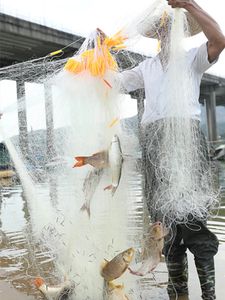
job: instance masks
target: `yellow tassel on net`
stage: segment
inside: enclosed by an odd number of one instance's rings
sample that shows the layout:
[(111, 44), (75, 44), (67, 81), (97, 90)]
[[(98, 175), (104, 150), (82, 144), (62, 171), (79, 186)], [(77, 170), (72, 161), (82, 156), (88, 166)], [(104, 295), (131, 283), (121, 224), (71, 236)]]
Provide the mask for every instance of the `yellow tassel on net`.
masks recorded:
[(114, 50), (118, 51), (122, 49), (125, 49), (127, 47), (124, 45), (117, 45), (119, 46), (114, 46), (113, 49)]
[(67, 62), (64, 68), (68, 71), (74, 73), (79, 73), (83, 70), (83, 66), (82, 63), (78, 61), (73, 58), (70, 58)]
[(105, 63), (109, 69), (114, 70), (112, 71), (116, 71), (118, 68), (118, 67), (117, 63), (112, 55), (108, 49), (106, 49), (108, 48), (104, 49), (103, 54), (105, 59)]
[(113, 126), (118, 124), (119, 122), (119, 118), (114, 118), (111, 123), (110, 123), (108, 127), (110, 128), (113, 127)]
[(162, 41), (158, 40), (157, 47), (157, 52), (160, 52), (161, 50), (161, 42)]
[(111, 37), (106, 37), (105, 41), (104, 39), (104, 44), (109, 48), (113, 48), (124, 47), (125, 49), (124, 41), (128, 38), (122, 35), (122, 31), (120, 31), (118, 32), (114, 35)]
[(61, 50), (57, 50), (55, 51), (50, 53), (49, 56), (53, 56), (61, 53), (64, 52), (60, 49)]
[(68, 60), (64, 68), (70, 72), (77, 73), (81, 72), (85, 70), (89, 71), (92, 76), (98, 76), (103, 78), (107, 70), (111, 70), (115, 71), (119, 69), (116, 61), (113, 56), (110, 52), (110, 49), (119, 50), (125, 48), (124, 42), (126, 38), (122, 35), (120, 31), (110, 38), (106, 38), (102, 44), (100, 37), (97, 37), (97, 44), (95, 48), (84, 51), (80, 56), (80, 61), (76, 60), (72, 58)]
[(165, 11), (164, 11), (161, 18), (160, 24), (160, 28), (162, 28), (165, 24), (168, 17), (168, 13)]

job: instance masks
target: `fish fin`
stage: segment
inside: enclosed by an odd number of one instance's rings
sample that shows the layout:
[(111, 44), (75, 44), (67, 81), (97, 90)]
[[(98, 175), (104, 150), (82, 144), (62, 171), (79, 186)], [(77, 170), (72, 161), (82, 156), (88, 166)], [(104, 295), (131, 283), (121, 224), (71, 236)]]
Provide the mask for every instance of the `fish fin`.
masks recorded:
[(123, 290), (124, 288), (124, 284), (120, 284), (116, 285), (116, 288)]
[(108, 264), (109, 260), (108, 262), (105, 258), (101, 263), (100, 266), (100, 270), (102, 271), (104, 267)]
[(85, 211), (86, 210), (88, 214), (88, 215), (90, 219), (90, 207), (87, 206), (85, 202), (82, 207), (80, 209), (81, 211)]
[(149, 273), (151, 273), (157, 266), (158, 265), (154, 265), (154, 267), (153, 265), (151, 269), (149, 269)]
[(99, 151), (92, 154), (92, 157), (100, 154), (104, 154), (104, 152), (106, 156), (107, 152), (104, 150), (101, 151)]
[(145, 260), (142, 263), (142, 264), (139, 269), (135, 270), (137, 271), (132, 270), (129, 268), (130, 273), (134, 275), (140, 276), (144, 276), (147, 275), (147, 274), (152, 272), (157, 266), (160, 261), (161, 260), (155, 259), (150, 258)]
[(115, 289), (116, 285), (112, 282), (114, 281), (109, 281), (107, 282), (106, 282), (108, 286), (108, 289), (112, 290)]
[(35, 277), (34, 284), (38, 289), (41, 285), (45, 284), (45, 282), (41, 277), (37, 277), (36, 279)]
[(84, 166), (87, 162), (86, 161), (86, 157), (82, 156), (78, 156), (74, 158), (78, 161), (74, 164), (73, 168), (74, 167), (75, 168), (76, 167), (80, 167)]
[(104, 191), (107, 190), (112, 190), (113, 188), (113, 186), (111, 185), (109, 185), (105, 187), (104, 190)]
[(138, 271), (134, 271), (129, 267), (128, 269), (131, 274), (134, 275), (140, 276), (144, 276), (145, 274)]

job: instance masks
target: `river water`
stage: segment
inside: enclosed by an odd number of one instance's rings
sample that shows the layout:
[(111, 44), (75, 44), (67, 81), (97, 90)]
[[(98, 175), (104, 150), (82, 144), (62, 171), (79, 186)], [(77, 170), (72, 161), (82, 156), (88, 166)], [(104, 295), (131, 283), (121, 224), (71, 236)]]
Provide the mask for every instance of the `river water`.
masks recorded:
[[(16, 300), (43, 299), (39, 292), (34, 288), (33, 280), (38, 274), (48, 279), (51, 275), (53, 266), (48, 252), (39, 251), (38, 246), (34, 247), (29, 233), (31, 229), (29, 223), (29, 214), (26, 202), (23, 194), (22, 187), (18, 185), (13, 187), (3, 188), (0, 195), (0, 290), (0, 300)], [(216, 270), (216, 288), (218, 300), (224, 300), (225, 294), (225, 233), (225, 163), (218, 163), (219, 169), (219, 178), (221, 189), (221, 197), (220, 208), (215, 217), (208, 222), (208, 226), (217, 236), (220, 242), (219, 251), (215, 258)], [(168, 299), (166, 292), (166, 287), (167, 275), (165, 263), (161, 261), (154, 274), (140, 280), (143, 293), (143, 299)], [(189, 272), (190, 300), (196, 300), (201, 299), (201, 294), (197, 274), (195, 269), (192, 255), (189, 253)]]

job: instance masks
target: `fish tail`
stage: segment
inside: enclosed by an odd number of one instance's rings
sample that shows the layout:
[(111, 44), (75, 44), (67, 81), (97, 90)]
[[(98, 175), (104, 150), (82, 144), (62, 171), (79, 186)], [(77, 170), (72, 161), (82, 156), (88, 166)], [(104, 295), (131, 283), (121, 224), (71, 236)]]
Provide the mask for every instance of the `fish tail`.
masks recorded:
[(79, 209), (82, 211), (87, 211), (89, 217), (90, 219), (90, 207), (87, 206), (85, 202), (82, 207)]
[(74, 168), (77, 167), (81, 167), (87, 164), (86, 157), (82, 156), (78, 156), (74, 158), (78, 161), (74, 164), (73, 168), (74, 166)]
[(111, 193), (112, 191), (112, 195), (113, 197), (117, 189), (117, 187), (113, 186), (112, 185)]

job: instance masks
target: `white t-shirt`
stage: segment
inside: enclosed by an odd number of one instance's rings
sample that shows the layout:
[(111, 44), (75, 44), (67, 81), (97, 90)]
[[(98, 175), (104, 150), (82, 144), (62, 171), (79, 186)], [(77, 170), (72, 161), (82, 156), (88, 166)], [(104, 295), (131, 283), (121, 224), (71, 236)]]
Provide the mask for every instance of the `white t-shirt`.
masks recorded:
[[(157, 56), (145, 60), (136, 67), (130, 70), (120, 73), (120, 82), (123, 87), (128, 93), (137, 89), (144, 88), (146, 101), (145, 108), (141, 123), (144, 124), (152, 122), (167, 117), (165, 111), (162, 109), (165, 103), (161, 103), (166, 100), (167, 87), (163, 79), (165, 75), (159, 56)], [(208, 68), (216, 62), (216, 60), (211, 63), (208, 60), (207, 44), (205, 43), (197, 48), (193, 48), (187, 52), (187, 60), (192, 71), (193, 87), (192, 99), (190, 100), (191, 106), (191, 118), (200, 120), (200, 106), (199, 101), (200, 89), (200, 85), (203, 74)]]

